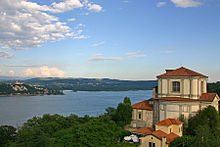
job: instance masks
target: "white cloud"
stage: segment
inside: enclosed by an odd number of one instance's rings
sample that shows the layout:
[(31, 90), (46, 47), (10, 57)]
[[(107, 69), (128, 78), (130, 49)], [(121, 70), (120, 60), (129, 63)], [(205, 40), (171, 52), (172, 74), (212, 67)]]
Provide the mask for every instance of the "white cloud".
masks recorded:
[(83, 24), (79, 24), (76, 26), (81, 27), (85, 27), (85, 25)]
[(14, 70), (10, 70), (8, 73), (9, 76), (15, 76), (15, 71)]
[(80, 36), (75, 36), (74, 39), (87, 39), (89, 37), (84, 35), (78, 35)]
[(90, 10), (95, 12), (99, 12), (103, 9), (102, 8), (100, 5), (94, 4), (89, 3), (88, 6), (88, 10)]
[(91, 45), (94, 47), (95, 47), (105, 44), (105, 41), (104, 41), (97, 43)]
[(103, 57), (103, 55), (101, 54), (96, 54), (91, 58), (87, 60), (91, 62), (98, 61), (120, 61), (124, 59), (120, 57)]
[(74, 21), (77, 19), (73, 18), (70, 18), (66, 21), (71, 21), (69, 22)]
[(54, 9), (53, 8), (52, 12), (57, 13), (68, 11), (73, 9), (83, 7), (83, 4), (79, 1), (81, 0), (65, 0), (65, 1), (58, 3), (54, 2), (53, 4), (52, 2), (52, 6)]
[(35, 77), (63, 77), (65, 73), (65, 72), (54, 67), (52, 68), (47, 67), (49, 66), (41, 66), (43, 67), (35, 68), (29, 68), (23, 71), (22, 75), (24, 76)]
[(165, 50), (164, 53), (167, 54), (174, 53), (176, 51), (174, 50)]
[(10, 58), (14, 57), (14, 54), (11, 54), (5, 51), (0, 50), (0, 58)]
[(157, 5), (157, 7), (161, 7), (167, 4), (165, 3), (167, 2), (158, 2)]
[(128, 58), (136, 58), (148, 56), (145, 54), (139, 54), (135, 52), (130, 52), (132, 53), (126, 53)]
[(202, 3), (198, 1), (192, 0), (171, 0), (171, 2), (173, 2), (176, 6), (177, 7), (187, 8), (188, 7), (196, 7), (202, 5)]
[[(20, 49), (26, 49), (35, 48), (40, 46), (44, 43), (48, 41), (55, 41), (63, 39), (67, 37), (72, 37), (77, 39), (82, 38), (81, 34), (77, 33), (77, 28), (75, 29), (70, 28), (66, 22), (61, 22), (58, 17), (51, 13), (61, 13), (72, 10), (77, 8), (81, 8), (88, 9), (87, 5), (82, 4), (80, 0), (65, 0), (59, 3), (54, 2), (50, 5), (40, 5), (36, 3), (25, 0), (0, 0), (0, 47), (2, 48), (19, 50)], [(95, 4), (91, 4), (89, 8), (93, 11), (93, 9), (98, 8)]]
[(0, 70), (0, 75), (3, 76), (16, 76), (16, 72), (13, 70), (9, 70), (8, 72), (4, 72)]

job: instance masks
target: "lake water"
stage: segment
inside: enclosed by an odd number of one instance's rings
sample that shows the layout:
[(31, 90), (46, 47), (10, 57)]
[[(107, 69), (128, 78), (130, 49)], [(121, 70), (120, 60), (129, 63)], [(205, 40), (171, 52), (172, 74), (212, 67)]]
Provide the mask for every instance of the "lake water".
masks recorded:
[(0, 98), (0, 125), (6, 125), (20, 126), (24, 122), (34, 116), (41, 116), (46, 113), (51, 114), (60, 114), (66, 116), (73, 114), (80, 116), (88, 115), (93, 116), (97, 116), (105, 113), (105, 109), (108, 107), (117, 107), (118, 103), (122, 102), (125, 96), (132, 98), (131, 99), (132, 104), (151, 98), (153, 94), (153, 90), (145, 90), (141, 91), (99, 91), (101, 92), (81, 91), (76, 92), (68, 91), (64, 91), (65, 95), (56, 95), (34, 96), (8, 96), (10, 97), (2, 96)]

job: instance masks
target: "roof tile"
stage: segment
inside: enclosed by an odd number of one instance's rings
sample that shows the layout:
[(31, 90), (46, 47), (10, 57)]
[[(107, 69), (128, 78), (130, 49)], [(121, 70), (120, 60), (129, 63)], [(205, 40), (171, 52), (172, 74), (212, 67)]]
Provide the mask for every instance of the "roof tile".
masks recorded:
[(182, 124), (183, 122), (180, 121), (175, 119), (168, 118), (168, 119), (163, 120), (155, 124), (158, 125), (169, 126), (173, 124), (178, 125)]
[(198, 76), (208, 78), (208, 77), (204, 75), (191, 70), (184, 67), (180, 67), (182, 68), (179, 68), (175, 70), (168, 70), (170, 71), (164, 74), (162, 74), (156, 77), (174, 76)]
[(216, 93), (204, 93), (200, 96), (200, 100), (203, 101), (213, 101), (214, 97), (215, 99)]
[(146, 128), (141, 128), (133, 131), (133, 133), (145, 134), (148, 135), (146, 134), (151, 134), (155, 129), (151, 127), (144, 127)]
[(156, 130), (158, 131), (155, 131), (151, 134), (153, 135), (160, 139), (162, 139), (164, 137), (168, 136), (168, 134), (160, 130)]
[(212, 102), (217, 94), (215, 93), (203, 93), (200, 97), (200, 99), (193, 99), (187, 98), (173, 97), (168, 97), (154, 98), (150, 99), (153, 100), (160, 100), (175, 101), (195, 101), (193, 102), (198, 101), (198, 102), (201, 101), (208, 101)]
[(153, 109), (153, 105), (149, 104), (149, 101), (151, 100), (147, 100), (140, 102), (133, 105), (132, 106), (133, 109), (139, 109), (152, 110)]
[(179, 137), (178, 135), (172, 132), (173, 133), (168, 134), (166, 137), (167, 140), (165, 141), (169, 144), (170, 143), (175, 139)]

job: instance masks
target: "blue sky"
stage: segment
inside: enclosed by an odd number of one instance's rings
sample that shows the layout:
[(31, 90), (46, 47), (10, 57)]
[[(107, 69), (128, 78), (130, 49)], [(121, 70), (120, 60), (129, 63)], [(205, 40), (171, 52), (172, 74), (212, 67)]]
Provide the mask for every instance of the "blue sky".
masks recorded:
[(112, 78), (138, 80), (156, 79), (156, 75), (163, 73), (166, 68), (178, 68), (183, 66), (208, 75), (210, 81), (215, 81), (220, 80), (220, 67), (219, 63), (220, 47), (220, 0), (111, 0), (95, 0), (91, 1), (85, 0), (52, 0), (48, 1), (40, 0), (2, 0), (0, 3), (0, 33), (0, 75), (42, 77), (50, 76), (67, 77)]

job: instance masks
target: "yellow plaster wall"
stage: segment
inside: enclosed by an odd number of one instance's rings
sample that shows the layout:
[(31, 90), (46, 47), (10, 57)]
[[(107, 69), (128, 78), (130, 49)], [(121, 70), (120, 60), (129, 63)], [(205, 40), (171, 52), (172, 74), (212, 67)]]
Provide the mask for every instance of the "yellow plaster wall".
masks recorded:
[(140, 147), (149, 147), (149, 142), (155, 143), (155, 147), (168, 147), (168, 144), (164, 144), (164, 146), (162, 146), (162, 141), (154, 136), (152, 135), (148, 135), (140, 138), (141, 139), (141, 143)]

